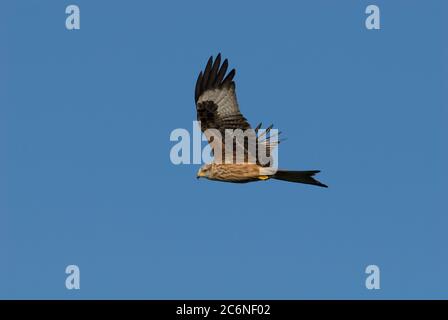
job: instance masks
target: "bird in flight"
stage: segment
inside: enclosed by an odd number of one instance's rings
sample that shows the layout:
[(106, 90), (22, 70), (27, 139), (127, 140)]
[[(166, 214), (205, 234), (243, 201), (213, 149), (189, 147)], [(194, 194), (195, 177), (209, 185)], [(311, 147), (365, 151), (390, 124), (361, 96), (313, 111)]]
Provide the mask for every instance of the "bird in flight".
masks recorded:
[[(197, 173), (197, 179), (202, 177), (212, 180), (237, 183), (242, 183), (275, 179), (324, 187), (328, 186), (314, 179), (314, 175), (320, 172), (319, 170), (303, 171), (279, 170), (272, 168), (271, 162), (260, 161), (259, 153), (253, 151), (246, 142), (237, 141), (236, 137), (231, 137), (231, 140), (227, 139), (229, 132), (237, 130), (253, 132), (255, 137), (255, 150), (259, 151), (263, 147), (269, 158), (273, 148), (277, 146), (279, 141), (270, 137), (269, 133), (273, 126), (268, 127), (265, 131), (260, 130), (261, 123), (253, 130), (250, 125), (240, 111), (236, 96), (234, 77), (236, 72), (234, 68), (227, 74), (228, 63), (226, 58), (221, 65), (221, 53), (216, 58), (210, 57), (205, 68), (198, 76), (195, 89), (195, 98), (197, 118), (212, 150), (214, 157), (213, 162), (203, 165)], [(224, 161), (225, 153), (230, 148), (232, 161)], [(243, 157), (237, 157), (237, 151), (242, 151)]]

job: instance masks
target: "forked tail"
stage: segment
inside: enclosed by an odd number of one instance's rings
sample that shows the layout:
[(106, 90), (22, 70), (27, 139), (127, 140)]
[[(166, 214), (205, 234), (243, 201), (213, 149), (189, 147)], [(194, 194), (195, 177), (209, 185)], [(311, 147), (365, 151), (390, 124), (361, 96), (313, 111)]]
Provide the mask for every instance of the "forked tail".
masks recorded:
[(307, 184), (314, 185), (327, 188), (328, 186), (324, 184), (313, 178), (314, 175), (320, 172), (319, 170), (305, 171), (295, 171), (283, 170), (279, 170), (271, 177), (274, 179), (287, 181), (292, 182)]

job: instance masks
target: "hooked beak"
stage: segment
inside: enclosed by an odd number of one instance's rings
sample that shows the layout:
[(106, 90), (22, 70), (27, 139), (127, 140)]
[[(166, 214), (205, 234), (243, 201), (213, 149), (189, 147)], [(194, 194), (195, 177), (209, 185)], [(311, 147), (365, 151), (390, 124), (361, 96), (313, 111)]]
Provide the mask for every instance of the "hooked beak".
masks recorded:
[(198, 172), (197, 176), (197, 180), (198, 179), (205, 176), (204, 172)]

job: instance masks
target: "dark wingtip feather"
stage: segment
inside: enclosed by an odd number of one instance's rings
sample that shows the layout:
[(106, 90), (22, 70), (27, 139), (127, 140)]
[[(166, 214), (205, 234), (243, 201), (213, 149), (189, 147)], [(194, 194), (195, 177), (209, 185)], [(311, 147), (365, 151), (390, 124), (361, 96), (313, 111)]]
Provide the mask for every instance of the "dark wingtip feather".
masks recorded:
[(234, 69), (232, 69), (228, 74), (223, 81), (223, 85), (225, 86), (230, 84), (232, 81), (236, 73), (236, 70)]
[(208, 61), (205, 69), (204, 72), (201, 89), (204, 91), (208, 88), (208, 81), (210, 77), (210, 73), (212, 66), (213, 60), (213, 56), (210, 56), (209, 60)]
[(210, 72), (210, 76), (208, 80), (208, 83), (207, 87), (214, 88), (216, 85), (216, 80), (221, 61), (221, 54), (218, 54), (214, 62)]
[(221, 65), (221, 53), (219, 53), (214, 60), (212, 55), (210, 56), (205, 67), (204, 71), (200, 73), (197, 80), (195, 90), (195, 101), (197, 102), (202, 94), (206, 91), (217, 87), (228, 86), (234, 84), (233, 79), (236, 73), (236, 69), (232, 69), (226, 76), (227, 69), (229, 64), (226, 58)]
[(215, 80), (215, 82), (217, 86), (221, 85), (223, 79), (227, 70), (228, 66), (228, 59), (225, 59), (220, 68), (218, 72), (217, 76)]

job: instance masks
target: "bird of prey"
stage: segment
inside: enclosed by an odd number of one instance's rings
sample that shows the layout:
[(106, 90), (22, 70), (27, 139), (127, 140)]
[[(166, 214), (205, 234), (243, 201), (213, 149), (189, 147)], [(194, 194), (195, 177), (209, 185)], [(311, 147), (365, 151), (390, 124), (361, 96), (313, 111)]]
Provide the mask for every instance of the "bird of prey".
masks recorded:
[[(231, 163), (223, 161), (221, 150), (227, 148), (225, 136), (229, 130), (251, 130), (255, 132), (257, 148), (264, 145), (268, 152), (278, 144), (266, 139), (266, 134), (272, 129), (272, 125), (260, 134), (261, 123), (253, 130), (250, 125), (240, 111), (236, 95), (234, 77), (236, 72), (234, 68), (227, 74), (228, 63), (226, 58), (221, 65), (221, 53), (216, 58), (210, 57), (205, 68), (198, 76), (195, 89), (195, 101), (198, 121), (212, 149), (214, 156), (213, 162), (202, 166), (197, 173), (197, 178), (203, 177), (212, 180), (237, 183), (241, 183), (274, 179), (325, 187), (328, 187), (312, 177), (321, 171), (317, 170), (307, 171), (276, 170), (269, 166), (270, 163), (261, 163), (255, 154), (255, 160), (249, 161), (249, 149), (247, 144), (236, 146), (237, 143), (233, 140), (233, 147), (245, 149), (243, 160), (236, 161), (234, 156)], [(221, 134), (219, 141), (209, 133), (214, 131)], [(222, 149), (217, 151), (218, 144)], [(232, 152), (236, 152), (235, 148), (231, 148)], [(260, 139), (263, 134), (265, 139)]]

